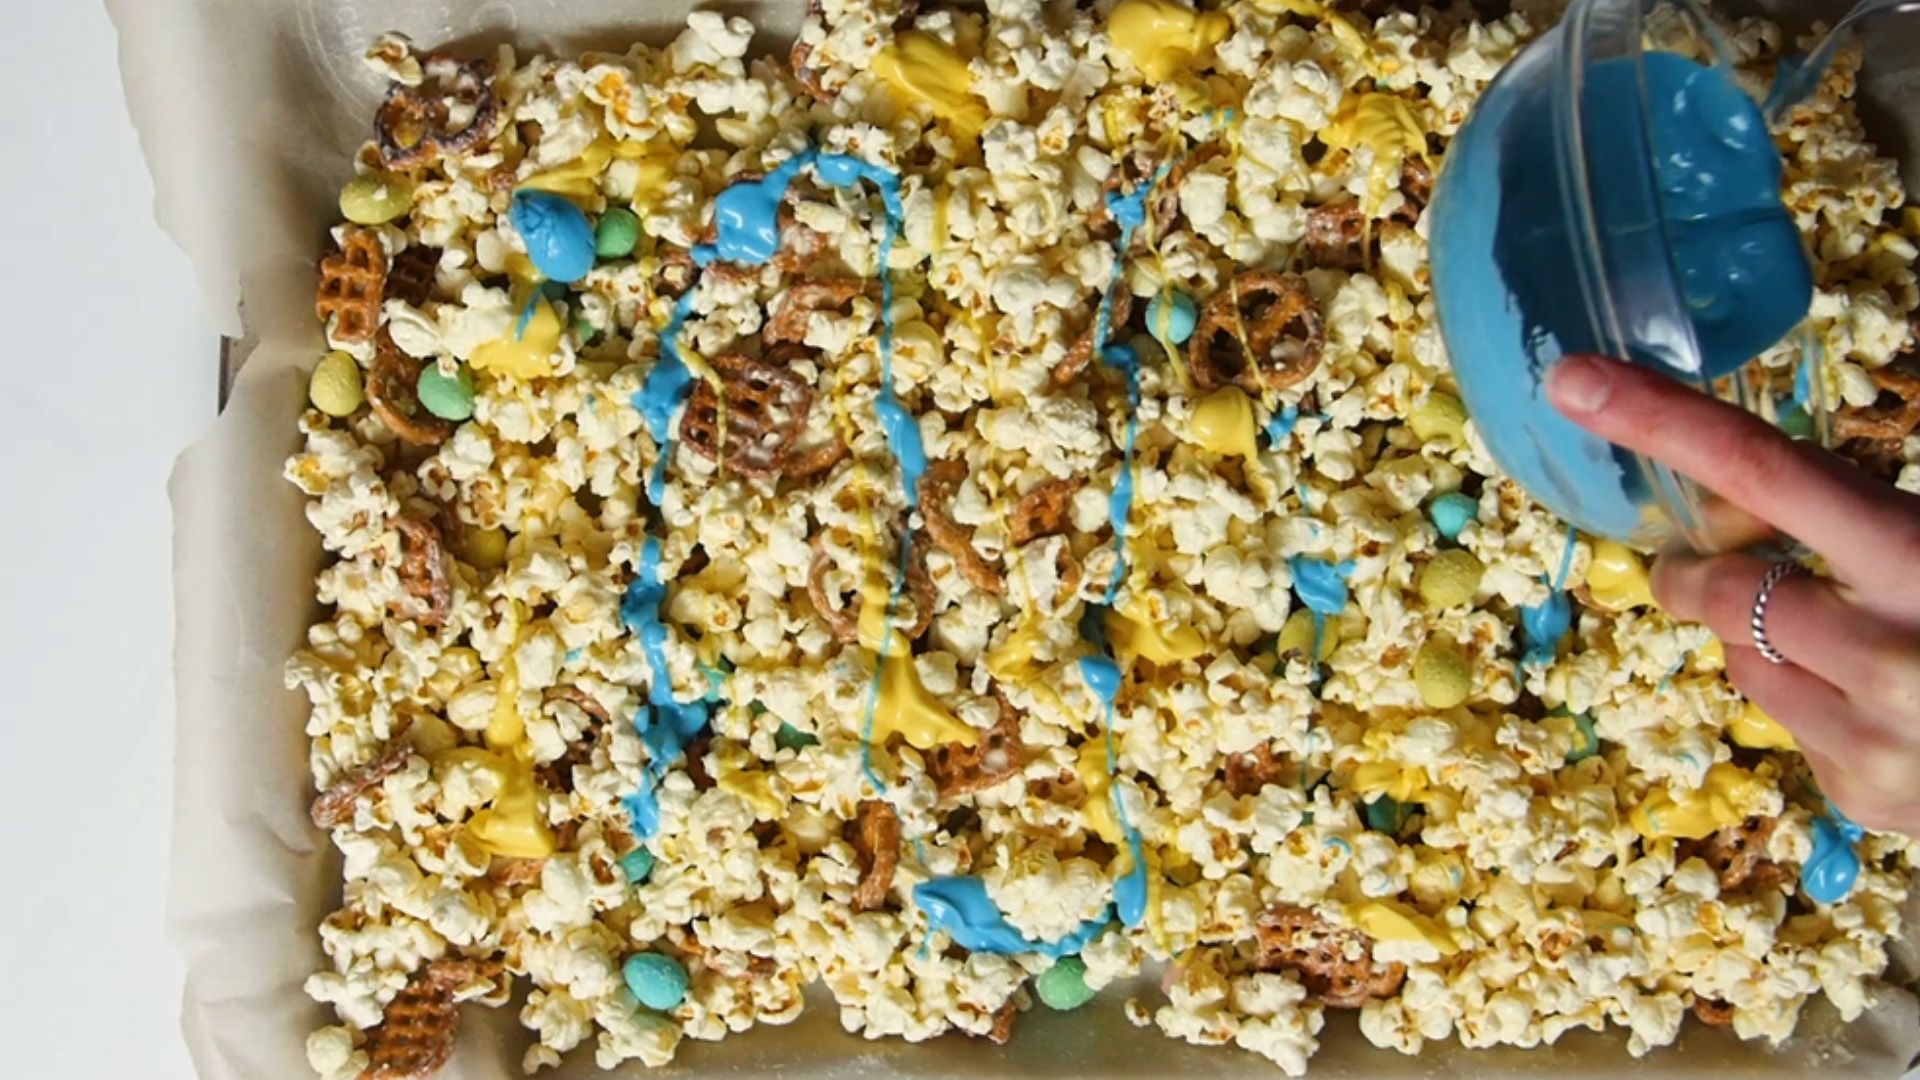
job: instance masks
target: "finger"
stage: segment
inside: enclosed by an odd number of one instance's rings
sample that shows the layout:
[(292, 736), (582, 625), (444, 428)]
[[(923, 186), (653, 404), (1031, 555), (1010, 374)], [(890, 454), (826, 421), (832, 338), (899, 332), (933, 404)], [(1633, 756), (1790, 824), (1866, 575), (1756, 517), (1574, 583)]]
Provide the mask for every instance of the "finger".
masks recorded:
[(1803, 747), (1801, 751), (1812, 769), (1822, 795), (1850, 819), (1867, 828), (1879, 831), (1912, 834), (1920, 829), (1920, 807), (1915, 807), (1913, 797), (1894, 799), (1868, 793), (1862, 789), (1851, 773), (1832, 758)]
[(1708, 493), (1701, 506), (1703, 522), (1701, 532), (1709, 553), (1720, 553), (1740, 551), (1776, 539), (1780, 533), (1772, 525), (1727, 500)]
[(1654, 371), (1608, 358), (1580, 355), (1565, 358), (1548, 373), (1548, 394), (1557, 408), (1574, 421), (1615, 444), (1655, 459), (1824, 554), (1844, 580), (1879, 583), (1905, 574), (1920, 557), (1920, 511), (1913, 496), (1889, 489), (1826, 451), (1787, 438), (1761, 420)]
[(1903, 739), (1867, 719), (1839, 690), (1816, 675), (1793, 664), (1772, 664), (1753, 649), (1728, 644), (1726, 648), (1728, 677), (1752, 702), (1789, 729), (1804, 752), (1830, 759), (1855, 803), (1876, 806), (1884, 800), (1911, 798), (1915, 757)]
[[(1906, 630), (1889, 625), (1851, 603), (1829, 581), (1807, 574), (1791, 574), (1774, 585), (1765, 614), (1765, 632), (1770, 644), (1793, 664), (1812, 672), (1839, 689), (1852, 702), (1876, 706), (1891, 715), (1920, 717), (1920, 643)], [(1725, 642), (1752, 643), (1751, 613), (1763, 579), (1776, 564), (1744, 554), (1705, 557), (1672, 551), (1654, 563), (1651, 586), (1663, 607), (1677, 618), (1704, 623)]]

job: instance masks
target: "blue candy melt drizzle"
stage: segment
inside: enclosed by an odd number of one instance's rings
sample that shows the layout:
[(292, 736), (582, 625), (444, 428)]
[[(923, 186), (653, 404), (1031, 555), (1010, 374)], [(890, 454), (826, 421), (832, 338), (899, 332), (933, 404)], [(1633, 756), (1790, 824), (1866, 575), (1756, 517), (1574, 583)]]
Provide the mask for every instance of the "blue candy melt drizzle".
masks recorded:
[(881, 380), (873, 408), (900, 469), (908, 506), (917, 508), (920, 483), (928, 463), (917, 419), (902, 404), (895, 393), (893, 375), (895, 325), (893, 317), (894, 288), (890, 272), (890, 257), (903, 222), (900, 179), (894, 172), (851, 156), (839, 154), (820, 154), (815, 161), (816, 174), (825, 182), (836, 187), (850, 187), (863, 180), (874, 185), (881, 195), (885, 218), (877, 270), (882, 290), (880, 321)]
[(558, 282), (574, 282), (585, 276), (592, 268), (596, 259), (593, 227), (579, 207), (560, 195), (540, 191), (519, 191), (512, 197), (509, 208), (510, 221), (523, 240), (530, 262), (548, 279)]
[(1326, 618), (1341, 613), (1348, 601), (1347, 579), (1354, 572), (1355, 563), (1350, 560), (1336, 563), (1304, 556), (1292, 556), (1288, 561), (1295, 591), (1302, 603), (1312, 613), (1314, 636), (1309, 657), (1316, 671)]
[(668, 632), (660, 616), (667, 589), (660, 573), (661, 548), (659, 539), (649, 536), (643, 545), (641, 564), (620, 605), (623, 624), (638, 637), (650, 670), (648, 702), (635, 717), (635, 725), (650, 756), (640, 789), (625, 799), (637, 838), (646, 839), (656, 834), (660, 822), (656, 788), (668, 770), (682, 758), (688, 745), (708, 724), (708, 710), (705, 701), (686, 703), (675, 700), (665, 648)]
[(647, 495), (657, 507), (664, 495), (664, 476), (672, 442), (672, 419), (690, 390), (693, 376), (680, 353), (679, 338), (685, 321), (691, 309), (693, 291), (691, 287), (676, 302), (668, 324), (661, 333), (658, 359), (639, 391), (630, 400), (641, 414), (658, 449), (658, 456), (648, 478)]
[(1539, 666), (1549, 664), (1554, 660), (1559, 643), (1571, 627), (1571, 602), (1563, 591), (1577, 541), (1577, 530), (1569, 524), (1567, 539), (1561, 562), (1555, 577), (1549, 582), (1550, 596), (1542, 604), (1522, 608), (1521, 619), (1525, 649), (1521, 662), (1523, 666)]
[(714, 243), (695, 246), (691, 254), (697, 265), (704, 266), (716, 260), (748, 265), (764, 265), (779, 248), (778, 208), (788, 188), (799, 171), (814, 160), (817, 151), (810, 149), (789, 159), (761, 179), (733, 183), (715, 198), (714, 220), (716, 239)]
[(984, 882), (976, 876), (937, 877), (914, 887), (914, 901), (927, 917), (930, 931), (945, 931), (955, 944), (970, 951), (1002, 955), (1037, 954), (1053, 958), (1079, 953), (1108, 923), (1105, 916), (1088, 920), (1066, 936), (1050, 942), (1032, 940), (1008, 923), (988, 894)]
[(1803, 866), (1801, 881), (1802, 890), (1808, 898), (1823, 904), (1836, 903), (1850, 893), (1862, 868), (1854, 846), (1864, 835), (1864, 830), (1829, 803), (1824, 813), (1813, 819), (1813, 850)]
[[(1129, 819), (1117, 783), (1109, 783), (1108, 793), (1115, 815), (1128, 845), (1131, 858), (1131, 868), (1115, 885), (1115, 904), (1122, 922), (1129, 927), (1138, 926), (1144, 917), (1147, 903), (1147, 870), (1142, 836)], [(1103, 704), (1106, 768), (1110, 776), (1117, 776), (1118, 764), (1117, 748), (1113, 733), (1113, 721), (1121, 674), (1116, 661), (1106, 654), (1082, 657), (1079, 664), (1083, 679)]]
[(1265, 430), (1270, 448), (1276, 446), (1291, 435), (1301, 417), (1297, 405), (1290, 403), (1275, 413), (1270, 420)]

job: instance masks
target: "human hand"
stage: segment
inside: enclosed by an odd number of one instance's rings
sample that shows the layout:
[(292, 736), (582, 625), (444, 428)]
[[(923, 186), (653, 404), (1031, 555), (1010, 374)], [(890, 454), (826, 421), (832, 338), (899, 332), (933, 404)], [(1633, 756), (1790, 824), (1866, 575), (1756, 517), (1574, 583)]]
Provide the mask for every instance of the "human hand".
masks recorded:
[[(1827, 797), (1852, 819), (1870, 828), (1920, 836), (1920, 498), (1878, 482), (1831, 452), (1789, 439), (1758, 418), (1644, 368), (1597, 356), (1565, 358), (1548, 373), (1550, 401), (1568, 418), (1611, 442), (1659, 461), (1705, 486), (1724, 501), (1708, 508), (1715, 535), (1725, 539), (1721, 555), (1669, 550), (1654, 564), (1654, 595), (1673, 616), (1706, 624), (1725, 644), (1728, 677), (1749, 699), (1792, 731)], [(1735, 549), (1784, 532), (1825, 558), (1833, 578), (1791, 573), (1774, 588), (1764, 617), (1766, 637), (1787, 662), (1774, 664), (1759, 652), (1749, 623), (1757, 593), (1772, 563)]]

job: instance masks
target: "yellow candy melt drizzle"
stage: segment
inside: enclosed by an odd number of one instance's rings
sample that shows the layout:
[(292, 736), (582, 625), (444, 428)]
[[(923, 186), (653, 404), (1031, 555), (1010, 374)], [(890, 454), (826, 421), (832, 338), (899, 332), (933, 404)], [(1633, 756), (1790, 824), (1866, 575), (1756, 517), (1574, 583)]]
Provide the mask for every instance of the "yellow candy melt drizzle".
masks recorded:
[(1116, 654), (1126, 657), (1137, 656), (1162, 665), (1175, 663), (1199, 656), (1205, 651), (1205, 641), (1192, 626), (1169, 626), (1137, 611), (1139, 600), (1131, 601), (1125, 611), (1110, 611), (1107, 617), (1107, 629)]
[(1117, 59), (1133, 67), (1151, 82), (1165, 82), (1192, 65), (1194, 61), (1226, 39), (1232, 29), (1231, 20), (1219, 12), (1201, 13), (1170, 0), (1122, 0), (1109, 15), (1107, 33)]
[(1365, 215), (1370, 219), (1376, 216), (1388, 196), (1397, 187), (1399, 171), (1407, 157), (1416, 156), (1429, 161), (1425, 133), (1407, 101), (1391, 94), (1367, 93), (1346, 98), (1329, 126), (1320, 133), (1320, 140), (1331, 148), (1351, 152), (1361, 147), (1372, 150)]
[(1381, 900), (1374, 900), (1350, 906), (1347, 910), (1348, 919), (1360, 930), (1376, 940), (1403, 943), (1426, 943), (1446, 957), (1459, 953), (1459, 946), (1451, 935), (1440, 923), (1397, 902)]
[(872, 71), (908, 101), (925, 104), (937, 117), (952, 127), (954, 135), (962, 143), (975, 143), (990, 117), (985, 102), (973, 93), (973, 76), (965, 59), (951, 46), (933, 35), (919, 31), (907, 31), (897, 34), (894, 41), (872, 60)]
[[(553, 374), (552, 357), (560, 348), (563, 329), (558, 316), (549, 302), (542, 298), (534, 302), (534, 311), (523, 332), (517, 332), (519, 315), (504, 337), (475, 348), (468, 362), (474, 370), (490, 372), (523, 381)], [(516, 288), (514, 307), (515, 312), (524, 311), (530, 292), (524, 295)]]
[(1601, 538), (1593, 543), (1593, 560), (1587, 574), (1586, 583), (1593, 605), (1609, 612), (1619, 612), (1635, 607), (1655, 605), (1645, 564), (1638, 554), (1620, 542)]
[(1747, 702), (1739, 715), (1727, 725), (1727, 733), (1737, 745), (1753, 749), (1774, 750), (1797, 750), (1797, 744), (1791, 732), (1752, 702)]
[(1722, 828), (1742, 822), (1764, 796), (1769, 787), (1765, 781), (1729, 762), (1713, 765), (1700, 787), (1675, 798), (1668, 788), (1659, 788), (1650, 793), (1629, 815), (1631, 826), (1642, 836), (1649, 839), (1703, 839)]
[(501, 785), (491, 805), (474, 813), (467, 823), (467, 832), (480, 846), (495, 855), (517, 858), (545, 858), (553, 853), (557, 846), (553, 833), (539, 811), (538, 791), (531, 765), (503, 755), (472, 747), (450, 750), (439, 757), (440, 764), (470, 763), (493, 774)]

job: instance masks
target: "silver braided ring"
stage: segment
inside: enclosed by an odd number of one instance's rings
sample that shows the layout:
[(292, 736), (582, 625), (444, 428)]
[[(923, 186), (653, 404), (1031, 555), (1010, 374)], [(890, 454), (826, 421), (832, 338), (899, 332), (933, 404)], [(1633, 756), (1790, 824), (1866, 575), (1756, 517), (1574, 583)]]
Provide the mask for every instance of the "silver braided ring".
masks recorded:
[(1774, 564), (1763, 578), (1756, 592), (1751, 609), (1750, 624), (1751, 636), (1756, 648), (1765, 659), (1776, 665), (1786, 663), (1788, 659), (1772, 645), (1766, 631), (1766, 616), (1773, 592), (1782, 581), (1793, 575), (1806, 573), (1805, 569), (1797, 563), (1788, 561)]

